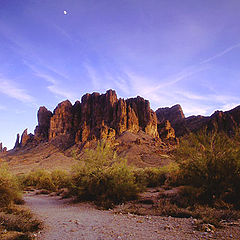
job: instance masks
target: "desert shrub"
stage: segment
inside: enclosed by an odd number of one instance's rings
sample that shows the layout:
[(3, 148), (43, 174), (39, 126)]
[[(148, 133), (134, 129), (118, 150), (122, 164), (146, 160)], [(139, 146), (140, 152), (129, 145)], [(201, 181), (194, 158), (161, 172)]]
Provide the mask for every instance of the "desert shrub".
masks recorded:
[(38, 169), (20, 177), (23, 187), (29, 187), (27, 186), (35, 187), (38, 189), (45, 189), (51, 191), (55, 191), (61, 188), (63, 188), (69, 186), (70, 182), (70, 176), (66, 171), (62, 170), (53, 170), (53, 172), (49, 172), (47, 171), (42, 169)]
[(27, 174), (21, 176), (21, 180), (22, 184), (24, 187), (27, 186), (32, 186), (36, 187), (38, 185), (39, 181), (39, 179), (43, 177), (44, 178), (43, 176), (47, 176), (49, 173), (45, 170), (41, 169), (37, 169), (37, 170), (32, 171)]
[(45, 189), (51, 191), (57, 190), (56, 189), (56, 188), (53, 181), (50, 173), (49, 172), (45, 172), (44, 174), (39, 177), (36, 187), (39, 189)]
[(240, 195), (240, 143), (235, 138), (231, 138), (224, 133), (218, 133), (214, 132), (208, 133), (203, 131), (194, 135), (193, 133), (182, 139), (180, 144), (175, 153), (175, 158), (179, 165), (178, 184), (190, 185), (201, 189), (202, 194), (198, 197), (204, 202), (210, 203), (220, 198), (224, 198), (230, 202), (233, 202), (239, 199)]
[(21, 202), (21, 194), (19, 186), (17, 179), (14, 175), (9, 172), (6, 165), (1, 165), (0, 168), (0, 207), (2, 207), (9, 206), (11, 203), (16, 202)]
[[(5, 208), (0, 211), (0, 223), (1, 221), (0, 229), (0, 239), (32, 239), (31, 234), (32, 232), (36, 232), (38, 230), (42, 228), (42, 222), (35, 218), (31, 212), (25, 209), (14, 206), (10, 206), (12, 207)], [(10, 238), (8, 237), (11, 236)]]
[(140, 186), (145, 187), (154, 187), (158, 186), (163, 185), (166, 179), (166, 176), (164, 172), (157, 168), (149, 168), (151, 167), (143, 169), (138, 169), (134, 170), (134, 174), (136, 179), (136, 181)]
[(155, 187), (163, 185), (170, 175), (178, 169), (178, 166), (175, 164), (170, 164), (163, 167), (152, 167), (137, 169), (134, 170), (134, 174), (136, 179), (136, 183), (143, 187)]
[(73, 168), (72, 177), (72, 184), (71, 191), (81, 199), (95, 201), (96, 204), (106, 207), (111, 207), (112, 205), (136, 198), (137, 193), (139, 190), (138, 186), (135, 182), (135, 177), (132, 170), (127, 166), (126, 160), (119, 157), (112, 149), (109, 143), (105, 142), (99, 142), (96, 149), (86, 150), (85, 155), (84, 163), (80, 163)]
[(66, 171), (58, 169), (51, 171), (51, 177), (55, 187), (57, 189), (68, 187), (70, 184), (70, 174)]

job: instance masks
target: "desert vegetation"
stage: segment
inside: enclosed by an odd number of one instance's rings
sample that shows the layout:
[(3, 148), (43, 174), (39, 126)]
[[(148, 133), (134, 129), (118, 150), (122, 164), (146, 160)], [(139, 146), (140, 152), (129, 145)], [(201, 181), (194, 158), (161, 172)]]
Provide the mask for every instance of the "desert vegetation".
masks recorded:
[(1, 165), (0, 168), (0, 228), (0, 239), (31, 239), (32, 233), (36, 231), (41, 228), (41, 222), (34, 218), (32, 214), (21, 206), (18, 205), (23, 203), (20, 185), (18, 181), (16, 176), (15, 176), (9, 172), (6, 165)]
[[(176, 217), (192, 217), (198, 219), (195, 224), (200, 226), (203, 223), (210, 223), (218, 227), (222, 225), (221, 222), (239, 218), (240, 195), (240, 143), (238, 135), (229, 137), (226, 133), (208, 132), (205, 130), (198, 133), (192, 133), (180, 139), (180, 144), (170, 153), (174, 162), (164, 167), (158, 167), (138, 168), (127, 165), (127, 160), (120, 156), (113, 149), (110, 143), (102, 141), (98, 143), (95, 149), (86, 149), (84, 153), (84, 158), (78, 158), (78, 164), (74, 166), (70, 173), (60, 170), (55, 170), (51, 172), (40, 169), (17, 178), (23, 188), (33, 187), (39, 189), (45, 189), (48, 193), (60, 191), (64, 188), (68, 190), (68, 196), (72, 196), (81, 201), (92, 201), (97, 205), (104, 208), (111, 208), (118, 204), (131, 201), (122, 211), (140, 214), (166, 215)], [(158, 192), (158, 198), (151, 208), (142, 208), (138, 203), (139, 194), (149, 188), (155, 188)], [(11, 194), (8, 201), (12, 202), (19, 201), (19, 186), (11, 180)], [(167, 190), (175, 191), (175, 194), (165, 194)], [(11, 178), (17, 179), (15, 177), (4, 173)]]
[(25, 189), (28, 187), (33, 187), (37, 189), (43, 189), (49, 191), (47, 192), (52, 192), (57, 191), (62, 188), (66, 188), (70, 186), (70, 175), (67, 171), (57, 169), (52, 171), (52, 172), (42, 169), (37, 169), (37, 170), (29, 172), (29, 173), (18, 176), (19, 182), (20, 182), (23, 189)]
[(203, 224), (210, 223), (216, 227), (220, 227), (226, 222), (240, 218), (240, 211), (239, 213), (240, 202), (240, 143), (238, 134), (231, 137), (225, 133), (213, 131), (207, 133), (206, 129), (196, 133), (191, 133), (180, 140), (180, 144), (172, 151), (172, 158), (176, 161), (173, 165), (164, 169), (141, 169), (136, 171), (136, 179), (140, 182), (145, 183), (145, 186), (150, 187), (161, 186), (158, 197), (157, 203), (151, 208), (144, 208), (138, 204), (127, 204), (121, 211), (139, 214), (146, 214), (161, 215), (177, 217), (192, 217), (196, 219), (196, 228), (201, 229)]
[(179, 166), (178, 176), (176, 182), (178, 184), (191, 186), (191, 189), (197, 189), (197, 195), (195, 195), (195, 200), (204, 204), (213, 205), (220, 201), (230, 204), (239, 209), (240, 199), (240, 143), (238, 135), (234, 137), (229, 137), (227, 134), (223, 133), (212, 132), (208, 133), (205, 130), (196, 134), (191, 134), (183, 139), (180, 145), (176, 150), (175, 155), (175, 159)]

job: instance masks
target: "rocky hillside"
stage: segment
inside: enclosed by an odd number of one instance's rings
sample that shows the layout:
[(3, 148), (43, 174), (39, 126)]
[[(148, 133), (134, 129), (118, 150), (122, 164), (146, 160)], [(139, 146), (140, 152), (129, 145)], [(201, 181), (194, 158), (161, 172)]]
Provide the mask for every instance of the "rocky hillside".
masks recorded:
[(207, 117), (199, 115), (197, 116), (191, 116), (186, 118), (183, 113), (182, 109), (180, 105), (176, 105), (170, 108), (160, 108), (156, 111), (157, 117), (159, 122), (161, 122), (169, 120), (170, 124), (174, 128), (176, 136), (179, 137), (183, 136), (183, 135), (191, 132), (195, 132), (205, 127), (209, 131), (215, 129), (219, 131), (223, 131), (230, 135), (230, 136), (235, 133), (238, 128), (239, 130), (240, 124), (240, 106), (237, 107), (229, 111), (218, 111), (214, 112), (211, 116)]

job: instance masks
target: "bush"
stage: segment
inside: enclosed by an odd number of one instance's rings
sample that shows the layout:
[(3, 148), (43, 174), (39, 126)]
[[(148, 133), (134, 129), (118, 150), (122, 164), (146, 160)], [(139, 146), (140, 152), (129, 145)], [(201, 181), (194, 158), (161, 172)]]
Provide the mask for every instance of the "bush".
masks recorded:
[(66, 171), (60, 170), (55, 170), (51, 173), (45, 170), (41, 169), (34, 171), (20, 177), (21, 180), (20, 180), (24, 188), (25, 187), (30, 186), (35, 187), (39, 189), (45, 189), (51, 191), (55, 191), (60, 189), (61, 188), (68, 187), (70, 184), (70, 176)]
[(99, 142), (95, 150), (85, 150), (85, 156), (84, 163), (80, 163), (73, 168), (72, 181), (72, 186), (71, 191), (81, 199), (86, 200), (93, 200), (97, 204), (108, 208), (116, 204), (129, 200), (136, 198), (137, 194), (139, 190), (138, 186), (135, 182), (135, 177), (132, 170), (127, 166), (126, 160), (119, 157), (112, 149), (109, 143), (105, 142)]
[(190, 185), (201, 189), (202, 193), (200, 199), (204, 202), (211, 203), (220, 198), (224, 198), (230, 202), (234, 202), (239, 201), (240, 193), (240, 142), (234, 138), (230, 138), (224, 133), (218, 133), (214, 132), (208, 133), (203, 131), (194, 135), (193, 133), (182, 139), (180, 145), (175, 153), (175, 158), (179, 165), (178, 184)]
[(70, 175), (67, 171), (56, 169), (51, 172), (51, 177), (54, 185), (56, 189), (65, 188), (70, 186)]
[(12, 175), (8, 170), (6, 166), (7, 165), (1, 165), (0, 168), (0, 207), (5, 207), (11, 205), (11, 203), (16, 202), (21, 202), (22, 200), (21, 194), (18, 182), (15, 176)]
[(175, 164), (169, 164), (169, 165), (162, 167), (156, 168), (158, 167), (150, 167), (142, 169), (136, 169), (135, 168), (134, 173), (136, 180), (136, 181), (143, 189), (146, 187), (155, 187), (159, 186), (164, 185), (165, 182), (169, 177), (174, 172), (178, 169), (178, 166)]
[(36, 232), (38, 230), (42, 229), (43, 225), (42, 222), (35, 218), (34, 217), (31, 212), (22, 208), (19, 208), (15, 206), (12, 206), (1, 210), (0, 213), (0, 239), (32, 239), (31, 234), (32, 232)]

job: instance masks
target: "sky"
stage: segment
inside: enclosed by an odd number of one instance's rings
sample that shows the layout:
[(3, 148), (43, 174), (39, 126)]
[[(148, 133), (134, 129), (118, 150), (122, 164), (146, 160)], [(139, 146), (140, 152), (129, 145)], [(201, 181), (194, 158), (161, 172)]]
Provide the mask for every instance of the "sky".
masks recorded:
[(59, 102), (68, 99), (73, 103), (87, 93), (97, 92), (104, 93), (109, 89), (116, 90), (118, 97), (125, 98), (141, 96), (150, 101), (152, 109), (180, 104), (186, 116), (195, 115), (210, 115), (216, 110), (228, 110), (240, 104), (240, 0), (234, 0), (97, 0), (0, 0), (0, 142), (9, 149), (14, 146), (17, 133), (22, 133), (25, 128), (32, 133), (37, 123), (37, 111), (40, 106), (45, 106), (52, 112)]

